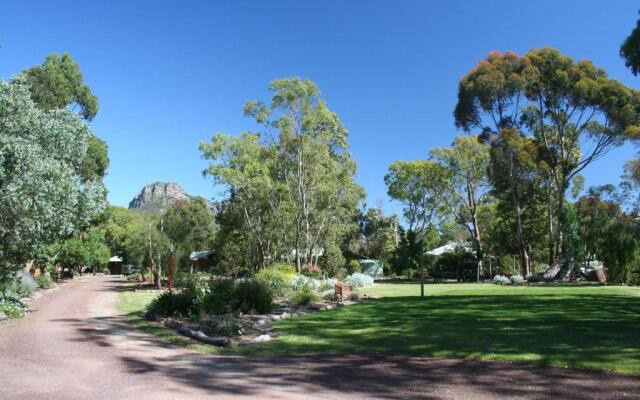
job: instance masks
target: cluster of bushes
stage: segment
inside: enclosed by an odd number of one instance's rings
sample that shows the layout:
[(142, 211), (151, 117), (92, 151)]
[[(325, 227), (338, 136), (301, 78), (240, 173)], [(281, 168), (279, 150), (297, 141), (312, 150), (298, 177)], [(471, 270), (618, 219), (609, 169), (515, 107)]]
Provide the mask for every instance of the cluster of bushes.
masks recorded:
[(44, 289), (48, 289), (53, 287), (54, 283), (53, 279), (48, 275), (42, 274), (35, 278), (38, 287)]
[[(203, 315), (218, 315), (234, 313), (266, 313), (272, 311), (274, 299), (290, 299), (297, 304), (304, 305), (316, 302), (322, 299), (333, 299), (335, 295), (335, 286), (338, 281), (334, 278), (320, 279), (305, 275), (298, 275), (292, 266), (284, 264), (275, 264), (256, 273), (253, 278), (231, 279), (214, 279), (208, 274), (178, 274), (175, 280), (176, 292), (165, 292), (151, 302), (147, 309), (147, 318), (154, 319), (165, 317), (197, 317)], [(373, 285), (374, 279), (370, 276), (356, 271), (344, 279), (345, 283), (356, 288)]]
[(4, 282), (0, 288), (0, 292), (4, 294), (7, 297), (18, 298), (23, 298), (31, 296), (36, 290), (38, 286), (37, 282), (30, 273), (20, 270)]
[(289, 292), (292, 285), (292, 280), (295, 274), (295, 270), (293, 266), (286, 264), (276, 264), (261, 270), (255, 274), (254, 278), (269, 288), (275, 298), (284, 298)]
[(529, 275), (526, 280), (522, 275), (516, 274), (509, 277), (502, 275), (495, 275), (493, 279), (495, 284), (515, 284), (527, 281), (532, 282), (536, 281), (537, 277), (541, 275)]
[(345, 283), (356, 288), (365, 287), (373, 285), (374, 280), (371, 276), (357, 272), (350, 275), (345, 279)]
[(197, 317), (204, 314), (250, 313), (266, 313), (271, 311), (273, 306), (273, 296), (271, 290), (264, 284), (254, 279), (219, 279), (203, 278), (198, 274), (191, 276), (182, 276), (176, 280), (176, 286), (179, 290), (175, 292), (165, 292), (151, 302), (147, 309), (147, 318), (154, 319), (165, 317)]

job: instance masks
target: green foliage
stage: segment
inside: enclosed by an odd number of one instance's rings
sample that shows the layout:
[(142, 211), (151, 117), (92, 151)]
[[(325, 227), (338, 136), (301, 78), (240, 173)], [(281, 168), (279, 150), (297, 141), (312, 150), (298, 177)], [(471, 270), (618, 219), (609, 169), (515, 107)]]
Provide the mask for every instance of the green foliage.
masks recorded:
[(152, 301), (148, 306), (146, 311), (146, 315), (148, 319), (156, 320), (160, 318), (179, 317), (188, 317), (193, 309), (193, 298), (186, 295), (181, 292), (177, 293), (176, 292), (166, 291)]
[(361, 266), (359, 260), (350, 260), (346, 268), (349, 275), (354, 273), (357, 272), (361, 272)]
[(80, 232), (77, 236), (62, 243), (60, 250), (58, 261), (61, 266), (77, 270), (81, 272), (83, 267), (94, 267), (99, 270), (106, 265), (110, 257), (110, 249), (104, 244), (105, 240), (104, 231), (99, 227), (95, 226), (90, 228), (85, 232)]
[(403, 211), (404, 217), (408, 224), (408, 230), (417, 232), (420, 237), (426, 229), (435, 224), (446, 210), (447, 198), (449, 191), (451, 172), (437, 162), (429, 160), (418, 160), (416, 161), (396, 161), (389, 167), (389, 171), (384, 177), (389, 197), (403, 204)]
[(17, 299), (10, 296), (0, 294), (0, 312), (6, 315), (10, 319), (20, 318), (26, 314), (27, 307)]
[(190, 262), (188, 258), (190, 253), (194, 251), (206, 250), (210, 248), (212, 243), (212, 239), (215, 231), (214, 216), (208, 205), (203, 198), (197, 197), (178, 201), (169, 206), (162, 216), (161, 225), (157, 227), (163, 229), (170, 241), (176, 245), (181, 250), (183, 255), (180, 260), (184, 269)]
[(0, 270), (10, 269), (38, 256), (38, 252), (45, 246), (72, 234), (80, 228), (85, 227), (102, 212), (106, 204), (105, 189), (101, 181), (84, 181), (78, 172), (85, 156), (92, 133), (89, 126), (69, 110), (54, 110), (45, 112), (36, 107), (32, 100), (24, 78), (19, 77), (10, 82), (0, 81), (0, 146), (0, 217)]
[(36, 66), (24, 72), (33, 102), (46, 111), (65, 108), (70, 105), (76, 105), (80, 107), (80, 113), (85, 119), (90, 120), (97, 114), (99, 107), (97, 98), (83, 81), (83, 77), (78, 64), (66, 53), (61, 55), (57, 54), (52, 54), (47, 57), (42, 65)]
[(467, 260), (472, 259), (473, 255), (458, 251), (453, 252), (447, 252), (435, 257), (435, 260), (433, 260), (430, 268), (428, 268), (429, 276), (438, 279), (458, 279), (458, 267), (463, 264)]
[(355, 288), (365, 287), (373, 285), (374, 280), (371, 276), (356, 272), (350, 275), (345, 279), (345, 283)]
[[(499, 134), (503, 130), (514, 129), (537, 144), (539, 161), (535, 164), (542, 173), (549, 220), (550, 258), (554, 258), (566, 245), (562, 242), (566, 236), (562, 228), (566, 192), (581, 179), (577, 178), (581, 171), (608, 151), (629, 139), (637, 139), (640, 135), (640, 93), (608, 77), (604, 70), (596, 67), (589, 60), (575, 61), (552, 48), (532, 49), (522, 57), (510, 52), (494, 52), (462, 78), (459, 85), (458, 102), (454, 113), (457, 126), (466, 131), (477, 129), (489, 134)], [(506, 171), (511, 193), (528, 179), (521, 180), (521, 167), (526, 167), (527, 157), (518, 157), (517, 168), (509, 169), (515, 174), (509, 178), (508, 169), (502, 168), (500, 172)]]
[(17, 296), (19, 298), (23, 298), (31, 296), (36, 290), (38, 286), (35, 280), (31, 274), (22, 270), (20, 270), (10, 275), (11, 276), (5, 281), (0, 283), (0, 294), (9, 294)]
[(165, 292), (162, 296), (151, 302), (147, 309), (147, 316), (151, 319), (156, 319), (160, 317), (199, 317), (204, 314), (214, 315), (238, 312), (247, 313), (266, 313), (272, 310), (273, 304), (273, 295), (267, 286), (252, 279), (246, 279), (235, 281), (231, 279), (212, 279), (208, 276), (201, 276), (186, 274), (178, 274), (176, 281), (177, 292)]
[(601, 260), (607, 268), (608, 277), (611, 281), (637, 285), (640, 284), (640, 227), (637, 220), (632, 216), (623, 215), (611, 221), (604, 231), (601, 240), (601, 249), (596, 253), (599, 260)]
[(212, 280), (210, 284), (209, 291), (203, 299), (202, 311), (207, 314), (224, 314), (232, 312), (235, 310), (234, 298), (236, 293), (236, 285), (233, 279), (219, 279), (215, 280)]
[(580, 235), (580, 229), (576, 212), (574, 206), (566, 202), (559, 219), (564, 240), (563, 241), (563, 254), (574, 262), (579, 262), (583, 260), (585, 256), (584, 251), (584, 243)]
[(108, 148), (107, 143), (94, 135), (90, 135), (87, 152), (79, 169), (79, 173), (84, 181), (101, 180), (106, 174), (106, 170), (108, 169), (110, 161), (108, 157)]
[(308, 286), (306, 286), (301, 289), (296, 291), (292, 295), (292, 301), (297, 304), (302, 305), (307, 305), (319, 301), (320, 299), (317, 293)]
[(467, 231), (472, 240), (474, 249), (478, 258), (482, 257), (481, 227), (478, 222), (478, 214), (480, 206), (484, 203), (489, 192), (488, 172), (490, 163), (489, 147), (476, 135), (471, 136), (457, 136), (450, 148), (435, 148), (431, 150), (430, 155), (447, 173), (450, 177), (446, 183), (449, 194), (446, 198), (449, 211), (454, 217), (456, 222)]
[(234, 303), (235, 301), (235, 309), (243, 313), (253, 313), (262, 314), (270, 312), (273, 307), (273, 296), (268, 287), (265, 285), (255, 280), (241, 280), (236, 283)]
[[(347, 131), (335, 113), (331, 112), (320, 97), (318, 88), (313, 82), (296, 78), (286, 78), (271, 82), (272, 99), (269, 106), (259, 101), (250, 101), (245, 106), (245, 115), (252, 118), (264, 128), (264, 133), (245, 133), (238, 135), (216, 134), (210, 143), (201, 143), (200, 148), (205, 159), (212, 161), (205, 174), (212, 176), (215, 184), (224, 185), (229, 191), (229, 198), (222, 208), (223, 217), (219, 218), (221, 234), (227, 241), (217, 243), (239, 256), (235, 260), (220, 252), (224, 264), (250, 270), (263, 268), (267, 260), (289, 260), (296, 257), (296, 267), (300, 273), (303, 266), (317, 265), (321, 254), (318, 249), (330, 249), (331, 243), (356, 211), (357, 203), (363, 196), (362, 189), (354, 183), (356, 166), (348, 150)], [(331, 257), (323, 259), (331, 269), (339, 264), (332, 248)]]
[(633, 74), (637, 76), (640, 71), (640, 20), (638, 20), (635, 27), (630, 34), (625, 40), (621, 46), (620, 51), (620, 55), (625, 61), (625, 65), (631, 70)]
[(275, 298), (281, 298), (287, 295), (291, 287), (291, 281), (294, 274), (294, 267), (287, 264), (277, 264), (267, 267), (261, 270), (254, 275), (254, 279), (268, 287)]
[(42, 274), (35, 278), (38, 287), (44, 289), (48, 289), (53, 287), (54, 285), (53, 279), (48, 275)]

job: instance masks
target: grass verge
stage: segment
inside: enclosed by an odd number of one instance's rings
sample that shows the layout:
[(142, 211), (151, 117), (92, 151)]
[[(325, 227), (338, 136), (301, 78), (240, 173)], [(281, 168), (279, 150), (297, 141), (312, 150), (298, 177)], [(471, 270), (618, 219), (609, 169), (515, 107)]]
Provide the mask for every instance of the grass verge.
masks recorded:
[(156, 294), (128, 291), (120, 293), (119, 309), (126, 313), (133, 326), (173, 343), (199, 352), (254, 355), (333, 353), (396, 353), (418, 356), (477, 359), (607, 371), (640, 375), (640, 292), (638, 288), (607, 286), (548, 285), (520, 286), (485, 284), (427, 284), (425, 300), (419, 298), (420, 288), (418, 283), (379, 283), (360, 292), (380, 299), (276, 322), (273, 327), (282, 335), (270, 342), (246, 346), (236, 349), (221, 349), (195, 342), (157, 324), (145, 320), (141, 313)]
[(221, 350), (216, 347), (200, 343), (185, 337), (179, 334), (173, 330), (169, 329), (158, 323), (146, 320), (144, 314), (146, 307), (158, 294), (141, 291), (135, 291), (131, 289), (120, 292), (117, 307), (121, 312), (125, 313), (127, 320), (132, 326), (145, 332), (156, 336), (172, 344), (205, 354), (219, 354)]

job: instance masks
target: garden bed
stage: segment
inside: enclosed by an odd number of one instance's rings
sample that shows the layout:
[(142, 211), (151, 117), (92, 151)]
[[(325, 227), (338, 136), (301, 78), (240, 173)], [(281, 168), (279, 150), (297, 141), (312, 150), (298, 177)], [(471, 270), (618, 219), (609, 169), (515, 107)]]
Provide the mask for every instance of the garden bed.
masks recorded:
[(278, 333), (273, 331), (272, 326), (274, 322), (308, 314), (319, 311), (323, 311), (354, 304), (354, 301), (346, 301), (342, 302), (334, 302), (316, 303), (302, 306), (286, 302), (282, 302), (276, 306), (273, 312), (268, 314), (249, 314), (241, 315), (229, 314), (208, 316), (196, 321), (185, 318), (163, 318), (159, 320), (160, 323), (182, 335), (206, 344), (224, 347), (232, 347), (250, 344), (267, 342), (278, 336)]

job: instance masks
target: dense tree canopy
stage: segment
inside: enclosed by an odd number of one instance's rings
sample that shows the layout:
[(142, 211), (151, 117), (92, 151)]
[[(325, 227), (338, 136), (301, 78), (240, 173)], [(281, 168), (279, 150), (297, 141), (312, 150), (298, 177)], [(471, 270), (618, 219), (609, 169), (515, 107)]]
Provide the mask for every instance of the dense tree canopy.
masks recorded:
[(396, 161), (389, 167), (389, 171), (384, 177), (389, 196), (403, 205), (403, 214), (409, 230), (415, 232), (419, 236), (424, 235), (429, 228), (438, 224), (447, 211), (446, 206), (449, 194), (449, 183), (451, 176), (450, 171), (436, 162), (429, 160), (419, 160), (415, 161)]
[(22, 77), (10, 82), (0, 81), (0, 210), (0, 267), (4, 269), (21, 264), (34, 257), (38, 247), (73, 234), (76, 230), (89, 224), (106, 206), (105, 189), (101, 181), (83, 181), (78, 173), (80, 165), (87, 151), (92, 133), (88, 125), (69, 110), (59, 109), (44, 111), (38, 108), (31, 99), (27, 84)]
[(215, 182), (227, 186), (230, 198), (225, 211), (238, 213), (237, 221), (242, 221), (242, 228), (247, 230), (244, 242), (254, 255), (253, 264), (259, 267), (276, 260), (295, 261), (297, 268), (316, 264), (330, 244), (327, 240), (357, 210), (357, 202), (362, 198), (362, 189), (353, 182), (356, 166), (349, 153), (347, 139), (348, 131), (320, 97), (319, 90), (315, 83), (297, 78), (274, 80), (269, 87), (273, 95), (270, 105), (257, 101), (250, 101), (245, 106), (245, 113), (265, 129), (259, 133), (245, 133), (240, 136), (217, 134), (211, 143), (200, 144), (204, 157), (213, 162), (206, 173), (214, 178)]
[(30, 91), (32, 100), (41, 108), (46, 111), (64, 108), (70, 106), (79, 108), (80, 115), (87, 120), (93, 119), (97, 113), (99, 108), (98, 100), (89, 87), (83, 80), (83, 76), (77, 63), (72, 59), (70, 55), (66, 54), (52, 54), (47, 57), (42, 65), (32, 67), (24, 72)]
[(513, 128), (534, 139), (541, 147), (541, 159), (546, 166), (553, 192), (548, 197), (556, 224), (552, 234), (555, 238), (557, 255), (563, 252), (562, 214), (567, 191), (571, 183), (580, 172), (611, 149), (622, 144), (624, 140), (637, 138), (640, 131), (639, 123), (640, 93), (608, 78), (605, 71), (596, 67), (589, 61), (575, 61), (554, 49), (544, 48), (533, 50), (521, 57), (513, 53), (492, 53), (460, 81), (458, 101), (454, 114), (457, 126), (465, 130), (478, 129), (487, 132), (498, 132), (507, 128)]

